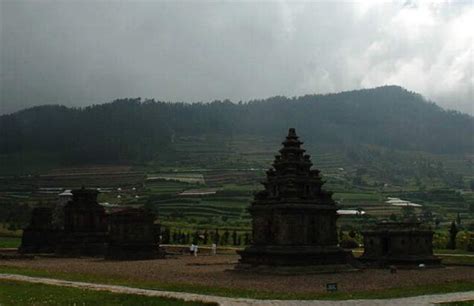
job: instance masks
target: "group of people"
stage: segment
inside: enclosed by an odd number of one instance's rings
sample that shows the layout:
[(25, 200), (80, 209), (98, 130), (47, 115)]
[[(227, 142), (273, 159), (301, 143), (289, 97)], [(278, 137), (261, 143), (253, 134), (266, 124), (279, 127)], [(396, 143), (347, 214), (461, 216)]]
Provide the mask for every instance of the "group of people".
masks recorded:
[[(192, 243), (189, 249), (189, 251), (191, 256), (197, 256), (199, 247), (197, 246), (199, 245)], [(217, 251), (217, 246), (214, 242), (211, 247), (211, 249), (212, 255), (216, 255)]]
[(191, 244), (189, 251), (190, 251), (190, 255), (192, 255), (197, 256), (198, 250), (198, 245), (193, 243), (194, 244)]

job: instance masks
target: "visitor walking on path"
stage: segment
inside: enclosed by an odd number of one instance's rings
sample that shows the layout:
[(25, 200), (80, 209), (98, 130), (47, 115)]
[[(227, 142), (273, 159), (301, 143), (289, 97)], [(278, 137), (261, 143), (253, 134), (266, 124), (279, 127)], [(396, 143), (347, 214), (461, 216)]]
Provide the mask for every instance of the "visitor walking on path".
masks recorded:
[(197, 257), (198, 249), (198, 245), (194, 245), (194, 256)]
[(195, 249), (197, 247), (193, 244), (195, 243), (191, 244), (190, 248), (189, 249), (190, 254), (191, 256), (195, 253)]
[(217, 251), (217, 246), (214, 242), (211, 247), (212, 253), (212, 255), (216, 255)]

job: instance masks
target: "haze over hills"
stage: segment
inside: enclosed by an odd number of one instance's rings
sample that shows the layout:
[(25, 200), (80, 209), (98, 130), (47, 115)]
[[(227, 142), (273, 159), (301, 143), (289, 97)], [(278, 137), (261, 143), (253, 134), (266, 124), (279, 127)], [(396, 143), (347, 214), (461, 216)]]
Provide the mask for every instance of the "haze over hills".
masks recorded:
[(186, 136), (219, 135), (225, 137), (244, 135), (264, 137), (281, 137), (289, 127), (295, 127), (307, 144), (317, 145), (324, 144), (349, 146), (362, 144), (375, 145), (391, 149), (448, 154), (471, 154), (474, 150), (474, 118), (468, 115), (444, 110), (433, 103), (427, 101), (420, 95), (396, 86), (385, 86), (376, 88), (323, 95), (308, 95), (296, 98), (276, 97), (244, 103), (232, 103), (228, 101), (215, 101), (211, 103), (168, 103), (151, 100), (123, 99), (101, 105), (82, 108), (69, 108), (57, 105), (38, 106), (0, 117), (0, 154), (4, 156), (38, 154), (42, 156), (52, 156), (64, 163), (106, 163), (147, 161), (156, 158), (156, 154), (173, 156), (172, 144), (177, 137)]

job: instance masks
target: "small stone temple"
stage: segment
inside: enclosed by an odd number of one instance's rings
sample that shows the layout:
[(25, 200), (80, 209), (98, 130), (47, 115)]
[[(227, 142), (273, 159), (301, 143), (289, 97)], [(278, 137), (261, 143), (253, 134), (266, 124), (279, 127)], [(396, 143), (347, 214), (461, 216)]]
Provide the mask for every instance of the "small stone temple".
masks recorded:
[(433, 255), (433, 245), (432, 247), (433, 231), (429, 228), (423, 226), (419, 221), (393, 222), (384, 221), (378, 223), (372, 228), (366, 230), (362, 233), (364, 237), (364, 253), (359, 259), (363, 262), (374, 265), (383, 266), (394, 264), (407, 265), (416, 265), (420, 264), (431, 265), (440, 265), (440, 259)]
[(322, 188), (324, 183), (319, 170), (311, 169), (312, 164), (310, 158), (301, 147), (302, 143), (292, 127), (283, 143), (283, 147), (276, 156), (272, 168), (266, 172), (266, 180), (263, 184), (265, 189), (257, 193), (249, 209), (252, 218), (253, 240), (252, 245), (240, 252), (241, 258), (235, 269), (240, 270), (271, 267), (270, 272), (275, 266), (290, 267), (303, 267), (304, 272), (311, 272), (311, 265), (315, 271), (324, 270), (323, 265), (337, 267), (344, 269), (349, 267), (348, 263), (352, 258), (351, 254), (338, 246), (336, 224), (338, 207), (332, 197), (332, 192), (326, 191)]
[(108, 215), (109, 227), (109, 236), (106, 254), (106, 259), (126, 260), (137, 260), (158, 258), (161, 254), (159, 246), (159, 239), (160, 229), (158, 225), (154, 224), (155, 218), (154, 214), (142, 208), (129, 208)]
[(52, 221), (52, 209), (45, 207), (37, 207), (32, 210), (31, 220), (28, 226), (23, 229), (22, 241), (18, 251), (21, 253), (54, 253), (56, 244), (58, 232), (53, 228)]
[(72, 191), (72, 201), (69, 201), (64, 207), (64, 226), (56, 251), (59, 255), (74, 256), (101, 256), (105, 254), (107, 238), (107, 225), (105, 209), (97, 203), (97, 199), (98, 191), (84, 188)]

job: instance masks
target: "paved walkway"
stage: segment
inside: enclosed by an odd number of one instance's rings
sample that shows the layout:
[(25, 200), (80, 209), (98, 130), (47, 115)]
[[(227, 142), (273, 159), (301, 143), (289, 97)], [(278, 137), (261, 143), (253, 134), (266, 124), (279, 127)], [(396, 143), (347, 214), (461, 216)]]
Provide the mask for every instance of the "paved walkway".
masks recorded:
[(120, 286), (80, 282), (38, 277), (34, 277), (12, 274), (0, 274), (0, 280), (6, 280), (21, 281), (33, 283), (37, 283), (60, 286), (72, 287), (76, 288), (130, 294), (136, 294), (150, 296), (181, 299), (187, 301), (198, 301), (216, 303), (223, 306), (240, 306), (244, 305), (259, 306), (301, 306), (345, 306), (380, 305), (409, 305), (413, 306), (422, 305), (431, 305), (437, 303), (453, 301), (474, 300), (474, 291), (431, 295), (392, 299), (349, 300), (339, 301), (325, 301), (313, 300), (309, 301), (295, 300), (259, 300), (221, 297), (189, 293), (152, 290)]

